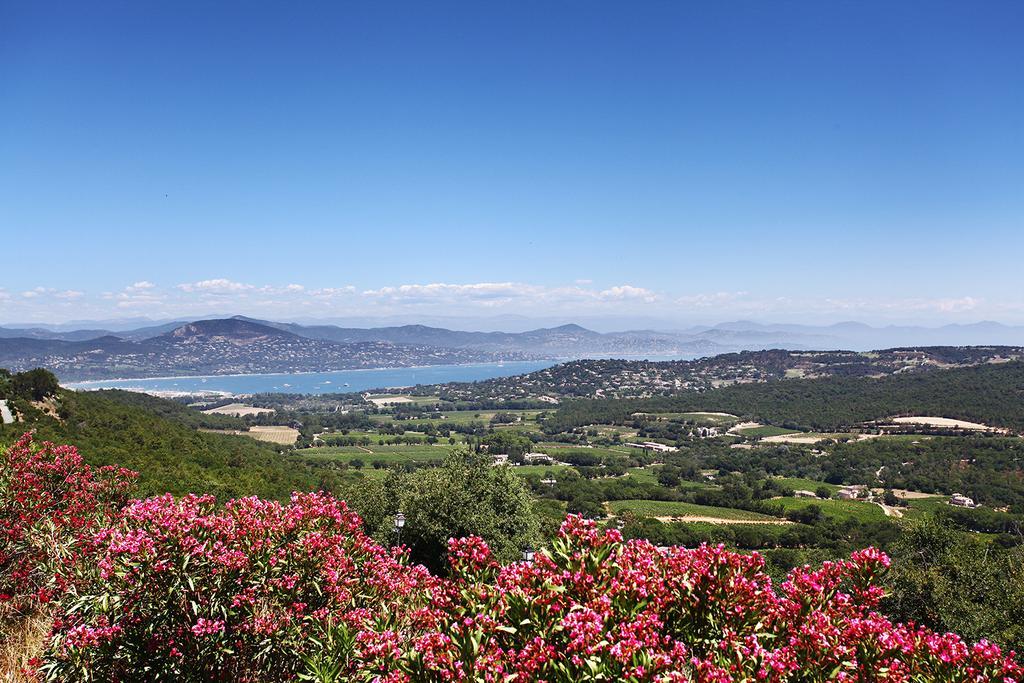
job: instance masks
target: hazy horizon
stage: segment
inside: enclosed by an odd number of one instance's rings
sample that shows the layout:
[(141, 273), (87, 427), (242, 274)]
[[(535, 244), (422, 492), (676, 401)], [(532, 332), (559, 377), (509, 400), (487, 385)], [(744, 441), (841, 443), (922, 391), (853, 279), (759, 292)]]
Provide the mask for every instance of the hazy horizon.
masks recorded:
[(235, 313), (213, 311), (203, 314), (162, 318), (126, 317), (99, 319), (75, 319), (45, 322), (15, 321), (0, 323), (0, 328), (13, 329), (39, 328), (66, 331), (97, 329), (121, 332), (177, 322), (241, 317), (277, 323), (290, 323), (309, 326), (322, 325), (353, 328), (377, 328), (415, 325), (471, 332), (520, 332), (571, 325), (576, 325), (602, 333), (646, 330), (678, 333), (705, 329), (790, 328), (805, 328), (809, 331), (861, 327), (872, 330), (901, 329), (940, 330), (948, 328), (966, 328), (992, 326), (1019, 329), (1024, 327), (993, 320), (931, 324), (899, 323), (870, 324), (859, 320), (840, 320), (816, 324), (775, 320), (735, 319), (700, 322), (685, 322), (666, 319), (611, 316), (548, 317), (510, 314), (487, 316), (385, 316), (375, 317), (359, 316), (322, 318), (303, 316), (254, 316)]

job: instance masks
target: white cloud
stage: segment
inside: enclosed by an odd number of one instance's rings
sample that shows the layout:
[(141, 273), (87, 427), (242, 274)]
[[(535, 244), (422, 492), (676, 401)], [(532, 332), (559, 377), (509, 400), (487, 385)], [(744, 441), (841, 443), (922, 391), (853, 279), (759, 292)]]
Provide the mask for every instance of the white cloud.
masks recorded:
[(827, 296), (814, 293), (780, 296), (770, 293), (739, 291), (672, 292), (656, 290), (631, 283), (600, 287), (583, 280), (554, 285), (512, 281), (404, 283), (361, 289), (351, 285), (316, 287), (294, 282), (285, 284), (250, 284), (219, 277), (164, 287), (141, 279), (118, 290), (90, 292), (41, 286), (19, 291), (0, 290), (3, 315), (6, 320), (53, 320), (72, 307), (76, 317), (104, 318), (122, 311), (135, 311), (154, 318), (236, 313), (284, 320), (297, 316), (316, 317), (435, 316), (511, 315), (577, 317), (640, 315), (668, 321), (717, 322), (748, 318), (768, 322), (800, 322), (813, 323), (859, 320), (871, 323), (903, 323), (936, 324), (991, 319), (1024, 324), (1024, 301), (992, 300), (969, 294), (940, 297)]
[(349, 285), (348, 286), (332, 288), (321, 288), (309, 290), (309, 294), (314, 297), (325, 298), (331, 298), (343, 296), (348, 296), (356, 293), (357, 291), (356, 287)]
[(254, 289), (252, 285), (237, 282), (222, 278), (216, 278), (190, 283), (177, 284), (177, 288), (186, 292), (197, 292), (215, 294), (225, 294), (236, 293)]
[(652, 303), (656, 301), (658, 297), (653, 291), (644, 288), (627, 285), (620, 285), (601, 291), (599, 294), (601, 298), (611, 300), (638, 299), (648, 303)]
[(362, 293), (371, 297), (387, 297), (397, 299), (414, 299), (431, 298), (436, 299), (454, 297), (473, 298), (518, 297), (535, 293), (540, 289), (536, 286), (510, 282), (499, 283), (486, 282), (482, 283), (462, 284), (433, 283), (425, 284), (405, 284), (397, 286), (388, 286), (375, 290), (367, 290)]
[(127, 286), (120, 292), (115, 295), (106, 292), (103, 298), (113, 298), (117, 300), (117, 308), (122, 309), (134, 309), (143, 308), (154, 309), (164, 304), (167, 299), (166, 295), (158, 291), (155, 284), (145, 280), (136, 282)]

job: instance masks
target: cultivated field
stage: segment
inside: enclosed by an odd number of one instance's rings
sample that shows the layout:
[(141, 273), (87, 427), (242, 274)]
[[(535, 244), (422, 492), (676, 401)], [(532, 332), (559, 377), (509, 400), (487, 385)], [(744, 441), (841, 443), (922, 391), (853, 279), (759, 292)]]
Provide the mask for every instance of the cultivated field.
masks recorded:
[(370, 395), (364, 395), (364, 399), (378, 407), (406, 404), (428, 405), (436, 403), (440, 400), (436, 397), (430, 396), (412, 396), (397, 394), (374, 394)]
[(285, 426), (251, 426), (248, 432), (242, 432), (259, 440), (278, 444), (287, 445), (294, 444), (300, 435), (299, 431), (291, 427)]
[(984, 424), (942, 417), (926, 416), (909, 416), (892, 418), (891, 421), (897, 424), (914, 424), (935, 427), (946, 427), (959, 429), (983, 431), (1005, 431)]
[(717, 523), (734, 523), (738, 522), (757, 523), (778, 523), (783, 521), (770, 516), (738, 509), (708, 506), (676, 501), (638, 500), (611, 501), (608, 505), (614, 514), (620, 515), (628, 510), (641, 517), (650, 517), (665, 521), (687, 521)]
[(211, 433), (227, 434), (245, 436), (259, 440), (282, 445), (290, 445), (295, 443), (300, 434), (296, 429), (285, 426), (252, 426), (248, 431), (242, 430), (233, 430), (200, 428), (199, 431)]
[(253, 406), (240, 403), (234, 403), (201, 411), (207, 414), (212, 414), (231, 415), (240, 417), (252, 415), (257, 415), (265, 413), (274, 413), (273, 409), (255, 407)]
[(448, 444), (439, 445), (372, 445), (368, 447), (318, 447), (298, 450), (295, 454), (314, 461), (342, 462), (347, 463), (355, 459), (361, 460), (369, 466), (373, 461), (381, 461), (389, 463), (401, 463), (417, 461), (442, 461), (451, 448)]
[(786, 510), (801, 510), (813, 505), (818, 506), (826, 517), (831, 517), (838, 521), (853, 520), (864, 522), (881, 521), (885, 518), (885, 514), (879, 506), (863, 501), (828, 499), (830, 500), (791, 497), (771, 499), (771, 503), (778, 504)]
[(755, 438), (762, 437), (769, 437), (790, 436), (794, 438), (800, 437), (801, 433), (795, 430), (787, 429), (770, 425), (751, 424), (751, 425), (738, 427), (729, 432), (739, 434), (743, 436)]

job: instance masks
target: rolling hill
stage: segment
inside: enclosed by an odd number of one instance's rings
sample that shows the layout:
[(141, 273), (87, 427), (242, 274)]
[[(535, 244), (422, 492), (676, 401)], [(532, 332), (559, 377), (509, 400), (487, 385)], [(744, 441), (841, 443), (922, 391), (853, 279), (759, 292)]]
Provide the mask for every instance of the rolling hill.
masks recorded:
[(133, 341), (110, 335), (84, 341), (22, 338), (0, 339), (0, 366), (17, 371), (41, 366), (55, 372), (64, 381), (145, 376), (306, 372), (361, 368), (448, 364), (528, 359), (532, 356), (514, 351), (486, 351), (374, 340), (355, 341), (344, 343), (301, 336), (286, 330), (241, 318), (192, 321), (150, 338)]

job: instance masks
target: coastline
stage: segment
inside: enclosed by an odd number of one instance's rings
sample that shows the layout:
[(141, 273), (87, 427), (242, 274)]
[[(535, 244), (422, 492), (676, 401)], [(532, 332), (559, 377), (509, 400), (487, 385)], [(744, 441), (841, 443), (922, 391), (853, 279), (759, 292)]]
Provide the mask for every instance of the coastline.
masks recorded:
[[(240, 373), (201, 375), (183, 375), (109, 378), (92, 380), (83, 380), (59, 384), (64, 388), (75, 390), (82, 385), (113, 382), (154, 381), (164, 381), (180, 379), (204, 379), (254, 377), (299, 376), (346, 372), (375, 372), (405, 370), (443, 368), (465, 368), (549, 362), (546, 360), (519, 360), (517, 361), (501, 361), (474, 363), (427, 365), (394, 366), (367, 368), (335, 369), (312, 371), (261, 373)], [(552, 365), (563, 363), (566, 359), (553, 360)]]

